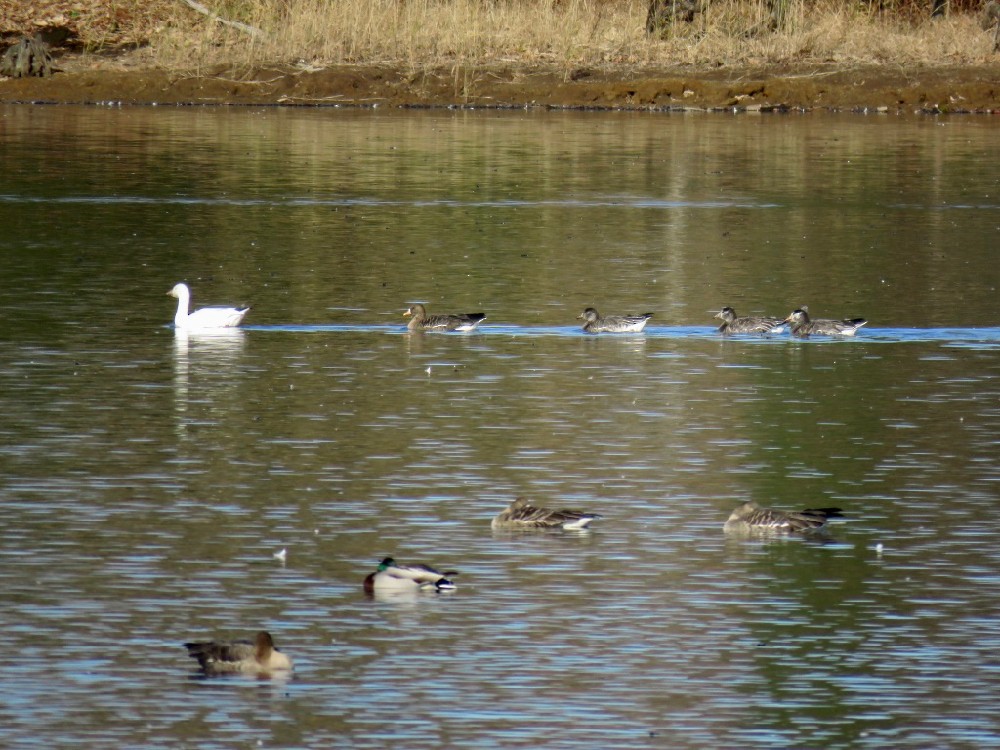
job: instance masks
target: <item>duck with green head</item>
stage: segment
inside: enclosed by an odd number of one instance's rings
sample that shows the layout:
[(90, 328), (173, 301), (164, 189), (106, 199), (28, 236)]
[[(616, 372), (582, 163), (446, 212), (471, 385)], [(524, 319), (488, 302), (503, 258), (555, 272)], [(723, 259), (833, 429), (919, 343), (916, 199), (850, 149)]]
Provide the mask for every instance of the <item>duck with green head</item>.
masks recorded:
[(398, 592), (432, 591), (436, 592), (449, 591), (457, 588), (450, 578), (458, 574), (456, 571), (440, 572), (426, 565), (418, 564), (408, 566), (400, 565), (391, 557), (386, 557), (381, 562), (376, 571), (366, 577), (363, 584), (364, 590), (367, 594)]

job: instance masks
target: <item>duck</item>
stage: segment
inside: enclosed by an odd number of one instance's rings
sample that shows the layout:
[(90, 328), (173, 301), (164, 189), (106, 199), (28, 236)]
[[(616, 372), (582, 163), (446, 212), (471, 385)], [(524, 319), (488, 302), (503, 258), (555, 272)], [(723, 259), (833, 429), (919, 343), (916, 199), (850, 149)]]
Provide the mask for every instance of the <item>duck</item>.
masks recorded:
[(441, 314), (428, 316), (423, 304), (414, 304), (403, 313), (404, 317), (412, 316), (407, 325), (409, 331), (427, 330), (468, 332), (474, 330), (486, 317), (486, 313), (450, 314)]
[(527, 497), (518, 497), (504, 510), (493, 519), (491, 525), (495, 529), (549, 529), (580, 530), (587, 529), (593, 520), (602, 518), (600, 514), (586, 513), (578, 510), (568, 509), (555, 510), (533, 506)]
[(197, 660), (202, 671), (209, 676), (242, 673), (269, 677), (272, 673), (290, 672), (293, 668), (290, 658), (276, 648), (272, 637), (268, 631), (259, 631), (252, 642), (248, 640), (195, 642), (185, 643), (189, 656)]
[(167, 294), (178, 299), (178, 305), (174, 320), (176, 328), (185, 330), (200, 329), (227, 328), (238, 327), (251, 308), (249, 306), (241, 308), (225, 307), (211, 307), (203, 308), (189, 314), (189, 307), (191, 296), (190, 288), (184, 283), (177, 283)]
[(785, 321), (779, 318), (765, 317), (737, 317), (734, 308), (727, 306), (713, 316), (723, 321), (717, 332), (724, 334), (777, 333), (782, 332)]
[(365, 592), (370, 595), (379, 592), (451, 591), (457, 588), (450, 578), (459, 574), (454, 571), (440, 572), (426, 565), (418, 564), (407, 566), (398, 564), (392, 557), (386, 557), (380, 563), (376, 571), (370, 574), (364, 579), (363, 586)]
[(790, 324), (792, 336), (806, 337), (812, 334), (838, 336), (854, 336), (859, 328), (867, 324), (867, 320), (863, 318), (846, 319), (842, 320), (820, 319), (812, 320), (809, 316), (807, 306), (793, 310), (784, 321)]
[(754, 530), (784, 532), (801, 532), (818, 531), (825, 528), (829, 518), (843, 518), (842, 510), (834, 507), (807, 509), (800, 511), (788, 512), (762, 507), (753, 500), (739, 506), (733, 511), (724, 525), (725, 531), (750, 531)]
[(600, 333), (637, 333), (642, 331), (654, 313), (648, 313), (637, 315), (613, 316), (602, 317), (594, 307), (588, 307), (576, 319), (585, 321), (582, 330), (587, 333), (595, 334)]

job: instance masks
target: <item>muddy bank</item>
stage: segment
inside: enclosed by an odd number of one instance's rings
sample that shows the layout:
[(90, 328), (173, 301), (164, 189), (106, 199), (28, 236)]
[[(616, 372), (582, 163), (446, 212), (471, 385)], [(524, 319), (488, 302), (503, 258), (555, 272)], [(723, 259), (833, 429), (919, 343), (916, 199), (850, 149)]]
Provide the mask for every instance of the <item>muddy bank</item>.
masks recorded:
[(569, 71), (533, 68), (459, 68), (413, 71), (381, 66), (339, 66), (317, 70), (271, 67), (237, 71), (222, 69), (193, 73), (124, 66), (112, 62), (65, 57), (57, 62), (62, 71), (48, 78), (0, 79), (0, 102), (93, 103), (215, 105), (282, 105), (532, 107), (657, 110), (684, 109), (800, 110), (1000, 113), (1000, 65), (976, 67), (940, 67), (905, 70), (870, 67), (844, 69), (813, 66), (739, 70), (643, 69), (578, 69)]

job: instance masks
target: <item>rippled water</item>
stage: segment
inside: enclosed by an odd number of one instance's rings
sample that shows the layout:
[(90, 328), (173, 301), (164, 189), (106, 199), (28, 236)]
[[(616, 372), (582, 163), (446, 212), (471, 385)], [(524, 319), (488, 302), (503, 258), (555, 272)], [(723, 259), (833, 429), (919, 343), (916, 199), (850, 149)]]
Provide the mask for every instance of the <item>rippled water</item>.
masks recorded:
[[(0, 152), (8, 177), (0, 190), (0, 248), (6, 261), (0, 315), (0, 626), (11, 651), (0, 696), (0, 744), (10, 747), (115, 747), (1000, 747), (1000, 730), (989, 699), (1000, 687), (1000, 556), (994, 543), (1000, 476), (1000, 328), (995, 317), (1000, 180), (989, 164), (999, 125), (987, 119), (908, 119), (124, 109), (0, 108)], [(265, 627), (297, 664), (291, 680), (199, 679), (181, 644), (194, 638), (249, 636)], [(729, 303), (742, 313), (782, 315), (804, 303), (817, 315), (869, 318), (856, 340), (718, 337), (710, 313)], [(721, 532), (731, 508), (748, 499), (784, 509), (838, 505), (848, 518), (821, 538), (734, 539)], [(460, 571), (450, 595), (367, 600), (360, 583), (384, 555)], [(517, 495), (603, 514), (590, 533), (493, 532), (489, 520)], [(215, 335), (174, 335), (169, 287), (181, 279), (193, 285), (195, 304), (252, 302), (247, 328)], [(439, 312), (487, 311), (488, 321), (474, 335), (406, 335), (401, 312), (416, 300)], [(607, 312), (655, 312), (644, 335), (584, 336), (574, 318), (588, 304)]]

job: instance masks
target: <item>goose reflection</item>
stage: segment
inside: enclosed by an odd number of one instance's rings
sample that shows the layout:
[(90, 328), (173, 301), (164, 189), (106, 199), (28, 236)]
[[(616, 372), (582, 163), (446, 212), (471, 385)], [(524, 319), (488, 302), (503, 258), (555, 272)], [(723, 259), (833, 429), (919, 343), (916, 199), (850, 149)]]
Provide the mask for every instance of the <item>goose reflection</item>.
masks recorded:
[[(223, 328), (198, 331), (189, 331), (175, 328), (174, 340), (173, 382), (175, 401), (175, 408), (178, 417), (184, 416), (190, 405), (190, 390), (192, 377), (201, 374), (209, 376), (227, 373), (243, 353), (246, 341), (244, 330), (237, 328)], [(179, 423), (179, 427), (183, 428), (183, 423)]]

